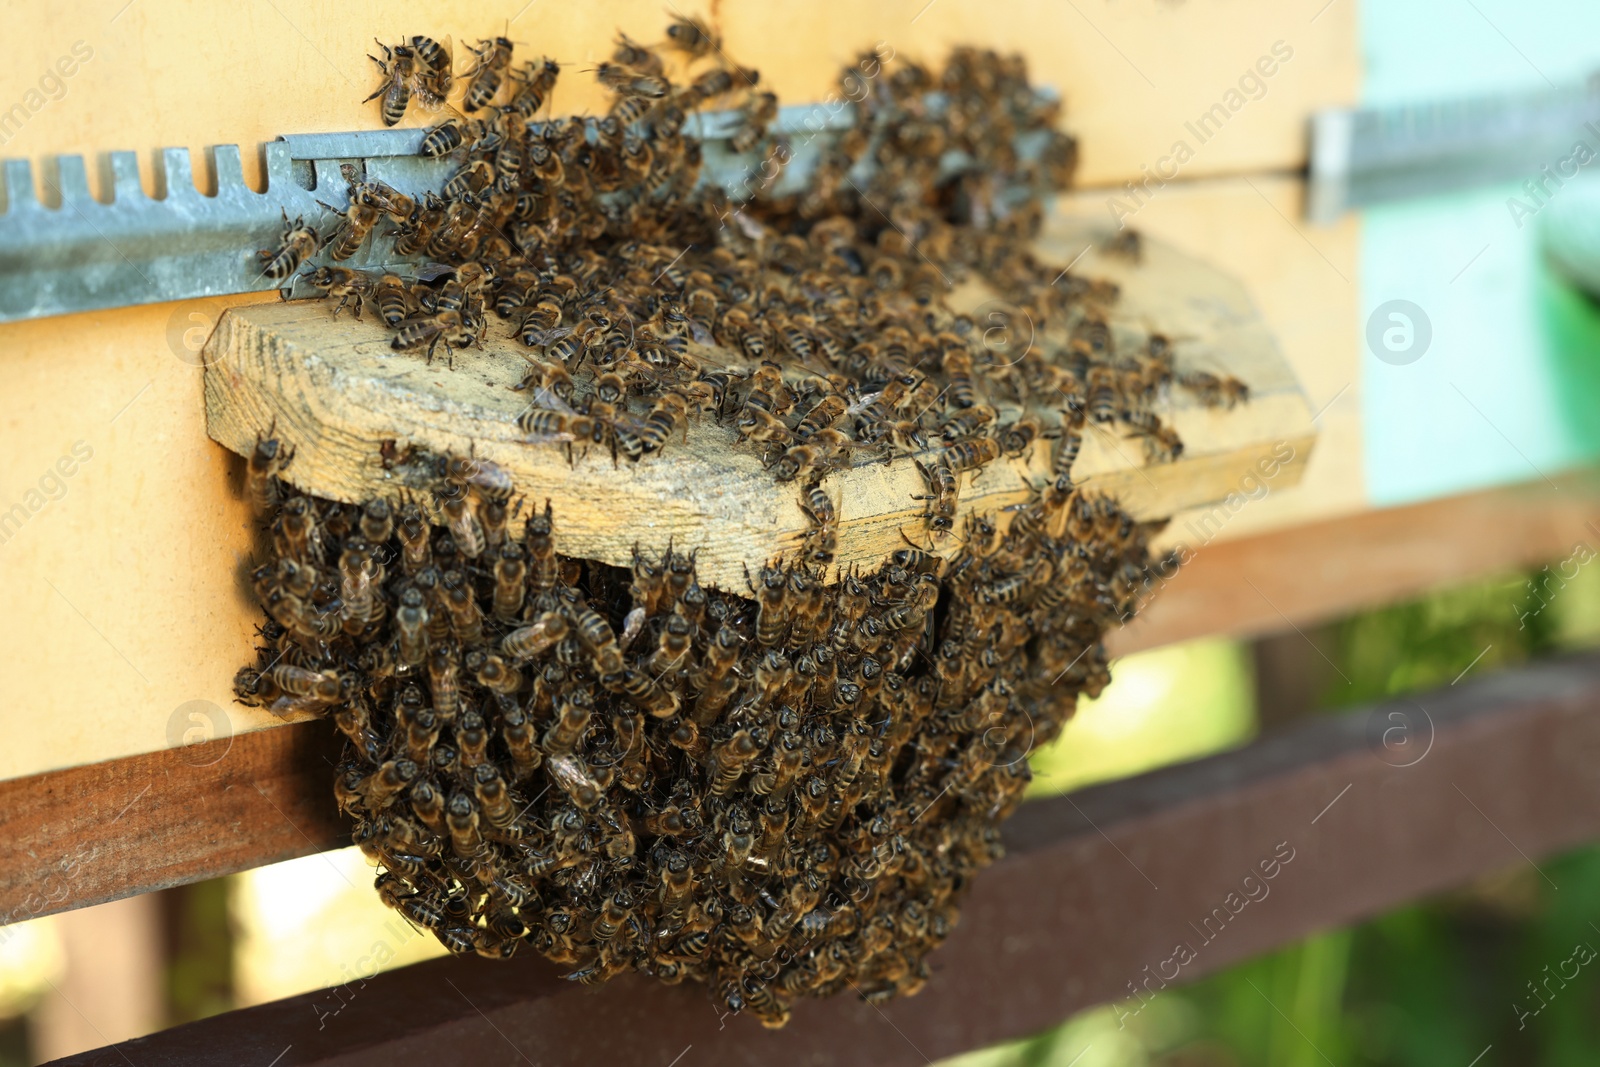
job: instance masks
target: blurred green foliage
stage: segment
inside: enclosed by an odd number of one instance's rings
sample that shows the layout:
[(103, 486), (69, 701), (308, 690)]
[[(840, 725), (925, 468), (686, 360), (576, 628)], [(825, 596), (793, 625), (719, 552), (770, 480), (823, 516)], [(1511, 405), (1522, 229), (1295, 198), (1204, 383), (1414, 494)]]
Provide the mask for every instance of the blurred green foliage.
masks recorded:
[[(1570, 1067), (1600, 1063), (1600, 958), (1580, 964), (1586, 951), (1600, 950), (1600, 847), (1589, 847), (1532, 867), (1524, 861), (1441, 897), (1413, 904), (1351, 929), (1328, 932), (1186, 986), (1164, 991), (1121, 1025), (1116, 1005), (1091, 1009), (1038, 1037), (958, 1057), (958, 1067), (1493, 1067), (1504, 1064)], [(1448, 686), (1452, 681), (1600, 642), (1600, 566), (1568, 564), (1475, 583), (1350, 618), (1333, 629), (1335, 647), (1323, 649), (1340, 668), (1320, 701), (1322, 713), (1336, 713), (1385, 697)], [(1185, 713), (1217, 714), (1182, 702), (1194, 675), (1173, 690)], [(1171, 713), (1147, 708), (1146, 718), (1159, 724)], [(1200, 691), (1216, 691), (1218, 682), (1199, 679)], [(1215, 737), (1234, 731), (1200, 728), (1198, 734)], [(1211, 670), (1231, 671), (1226, 660), (1213, 660)], [(1186, 671), (1204, 670), (1207, 664), (1190, 659)]]

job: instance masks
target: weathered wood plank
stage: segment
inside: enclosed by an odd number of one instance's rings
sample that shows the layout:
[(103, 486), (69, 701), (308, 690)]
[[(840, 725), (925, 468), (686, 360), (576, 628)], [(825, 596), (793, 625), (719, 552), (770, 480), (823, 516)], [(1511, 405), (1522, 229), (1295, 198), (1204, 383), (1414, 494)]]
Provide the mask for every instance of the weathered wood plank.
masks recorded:
[[(665, 986), (633, 975), (593, 990), (561, 982), (558, 968), (531, 956), (503, 963), (471, 958), (431, 961), (331, 990), (228, 1014), (58, 1063), (163, 1067), (217, 1062), (341, 1065), (672, 1063), (690, 1049), (699, 1065), (911, 1065), (1034, 1032), (1088, 1005), (1185, 982), (1319, 929), (1352, 921), (1497, 868), (1532, 860), (1600, 837), (1600, 782), (1590, 766), (1600, 735), (1600, 658), (1592, 656), (1506, 672), (1428, 695), (1329, 718), (1246, 749), (1027, 806), (1006, 827), (1009, 856), (978, 880), (954, 936), (931, 960), (935, 975), (921, 995), (877, 1009), (847, 997), (798, 1005), (788, 1029), (766, 1032), (751, 1019), (722, 1017), (698, 985)], [(1381, 741), (1395, 711), (1407, 717), (1413, 748), (1385, 748)]]
[[(397, 492), (395, 477), (378, 459), (385, 440), (489, 459), (506, 467), (531, 504), (552, 499), (563, 553), (626, 566), (635, 543), (697, 550), (700, 579), (725, 589), (744, 589), (744, 573), (797, 548), (808, 527), (798, 485), (776, 482), (755, 445), (736, 445), (734, 428), (701, 420), (659, 454), (619, 466), (603, 448), (591, 448), (570, 460), (564, 444), (530, 443), (514, 423), (527, 395), (513, 390), (526, 369), (524, 349), (497, 320), (481, 348), (457, 353), (454, 370), (387, 347), (390, 334), (380, 323), (335, 319), (320, 301), (238, 308), (226, 313), (207, 346), (206, 397), (209, 435), (236, 453), (247, 454), (267, 428), (297, 451), (284, 476), (303, 491), (352, 502)], [(1122, 297), (1111, 309), (1111, 322), (1124, 350), (1158, 329), (1175, 340), (1179, 368), (1234, 374), (1251, 386), (1251, 401), (1232, 409), (1209, 409), (1180, 389), (1162, 416), (1185, 439), (1185, 453), (1177, 463), (1149, 463), (1139, 440), (1098, 426), (1087, 435), (1073, 474), (1091, 488), (1113, 494), (1139, 518), (1155, 519), (1227, 496), (1247, 471), (1292, 447), (1275, 484), (1294, 485), (1315, 437), (1305, 396), (1239, 283), (1172, 249), (1148, 240), (1142, 264), (1134, 265), (1094, 251), (1104, 225), (1057, 218), (1041, 244), (1045, 255), (1121, 285)], [(858, 454), (854, 466), (825, 480), (839, 510), (838, 566), (873, 569), (904, 544), (902, 530), (921, 541), (924, 483), (913, 456), (886, 463)], [(1042, 444), (1021, 460), (999, 460), (980, 472), (963, 474), (959, 519), (969, 512), (997, 513), (1048, 480), (1050, 449)], [(1043, 327), (1010, 315), (1011, 353), (1043, 341)], [(712, 348), (696, 353), (708, 361), (746, 365)], [(958, 542), (947, 537), (940, 547), (952, 552)]]
[(342, 742), (323, 722), (269, 730), (2, 782), (0, 785), (0, 925), (226, 874), (348, 844), (348, 831), (332, 803), (333, 766)]

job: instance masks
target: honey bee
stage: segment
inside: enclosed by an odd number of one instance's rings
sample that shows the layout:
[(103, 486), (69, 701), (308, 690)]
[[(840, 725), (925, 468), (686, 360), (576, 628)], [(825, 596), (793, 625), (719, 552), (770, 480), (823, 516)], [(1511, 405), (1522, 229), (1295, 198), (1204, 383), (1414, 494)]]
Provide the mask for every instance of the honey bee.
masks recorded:
[(419, 62), (430, 71), (449, 70), (452, 65), (448, 44), (442, 46), (432, 39), (421, 35), (415, 35), (409, 39), (408, 46)]
[(658, 648), (646, 662), (646, 668), (652, 676), (661, 677), (684, 663), (690, 648), (694, 627), (684, 615), (675, 612), (668, 619), (660, 634)]
[(447, 155), (459, 148), (468, 140), (466, 124), (461, 119), (452, 118), (428, 131), (420, 145), (419, 154), (428, 157), (438, 157)]
[(431, 192), (424, 195), (422, 204), (397, 237), (394, 246), (395, 254), (402, 256), (412, 256), (432, 245), (439, 231), (448, 218), (448, 205)]
[(456, 349), (466, 347), (476, 341), (476, 332), (469, 327), (460, 311), (445, 310), (431, 316), (405, 319), (391, 341), (391, 348), (397, 351), (404, 351), (426, 346), (426, 358), (430, 366), (436, 347), (442, 342), (446, 349), (449, 364), (453, 370), (453, 356)]
[(929, 529), (946, 534), (953, 528), (958, 494), (956, 473), (944, 463), (936, 463), (930, 468), (918, 461), (916, 465), (928, 489), (928, 494), (912, 497), (927, 501), (925, 520)]
[[(594, 808), (601, 802), (603, 792), (600, 782), (594, 777), (586, 763), (578, 757), (571, 755), (554, 755), (547, 758), (544, 765), (552, 780), (572, 801), (579, 808), (586, 811)], [(549, 751), (551, 743), (547, 736), (545, 747)]]
[(464, 195), (481, 192), (494, 184), (496, 172), (495, 165), (484, 159), (478, 159), (469, 163), (467, 167), (457, 173), (446, 182), (442, 190), (443, 194), (447, 199), (460, 200)]
[(616, 96), (613, 101), (609, 116), (625, 128), (630, 128), (643, 121), (657, 109), (658, 102), (646, 96)]
[(461, 696), (456, 662), (449, 648), (441, 643), (430, 648), (427, 664), (427, 671), (435, 712), (446, 722), (452, 722), (455, 718)]
[(821, 398), (806, 414), (794, 428), (795, 435), (803, 439), (812, 438), (817, 432), (827, 429), (846, 413), (848, 405), (844, 397), (835, 394)]
[(398, 530), (402, 551), (402, 570), (409, 577), (413, 577), (432, 563), (432, 553), (428, 529), (420, 509), (415, 503), (409, 503), (402, 509)]
[(685, 95), (703, 103), (730, 92), (734, 87), (733, 74), (725, 68), (717, 67), (698, 75), (685, 91)]
[(536, 598), (554, 590), (559, 579), (559, 572), (553, 545), (553, 518), (550, 502), (547, 498), (544, 510), (529, 517), (525, 524), (524, 544), (530, 560), (529, 588)]
[(520, 617), (526, 593), (526, 585), (528, 569), (523, 548), (514, 542), (507, 542), (500, 547), (498, 558), (494, 562), (494, 588), (492, 599), (494, 616), (502, 622), (509, 622)]
[(659, 397), (641, 423), (613, 427), (621, 436), (618, 440), (627, 439), (634, 446), (627, 450), (631, 458), (637, 459), (640, 454), (659, 451), (673, 434), (681, 429), (687, 436), (687, 404), (683, 396), (676, 392), (668, 392)]
[(602, 62), (594, 71), (601, 84), (620, 96), (636, 96), (656, 100), (667, 95), (670, 85), (665, 78), (641, 73), (637, 70), (614, 63)]
[(964, 441), (941, 450), (938, 457), (938, 465), (947, 468), (953, 473), (977, 469), (998, 458), (1001, 453), (999, 444), (993, 437), (978, 437)]
[(350, 202), (379, 210), (398, 222), (408, 221), (418, 211), (418, 204), (413, 198), (401, 193), (382, 181), (371, 180), (351, 185)]
[(393, 49), (377, 41), (384, 54), (384, 59), (368, 56), (378, 67), (385, 80), (363, 103), (382, 97), (380, 109), (381, 117), (385, 126), (394, 126), (403, 118), (408, 107), (417, 75), (415, 58), (410, 49), (403, 45)]
[(678, 15), (673, 18), (666, 31), (668, 44), (691, 57), (702, 57), (714, 51), (720, 51), (721, 39), (711, 31), (703, 21), (688, 16)]
[(328, 251), (331, 258), (341, 261), (351, 258), (361, 248), (381, 217), (379, 208), (355, 201), (343, 215), (344, 223), (329, 241)]
[(487, 500), (504, 503), (510, 500), (514, 489), (510, 474), (505, 468), (495, 462), (477, 457), (448, 456), (444, 460), (441, 473), (448, 484), (460, 490), (470, 490)]
[(1071, 469), (1075, 462), (1082, 443), (1082, 428), (1084, 424), (1084, 413), (1081, 408), (1068, 412), (1068, 418), (1064, 423), (1062, 436), (1057, 444), (1052, 463), (1052, 467), (1056, 486), (1063, 490), (1071, 489)]
[(529, 625), (518, 628), (505, 636), (500, 645), (502, 652), (513, 661), (525, 661), (537, 657), (566, 637), (569, 629), (566, 617), (556, 612), (545, 612), (535, 621)]
[(792, 433), (778, 416), (760, 407), (747, 406), (736, 423), (740, 440), (752, 440), (764, 443), (785, 444), (792, 438)]
[(1142, 260), (1143, 249), (1141, 232), (1132, 228), (1124, 227), (1100, 242), (1100, 249), (1103, 253), (1125, 259), (1137, 264)]
[(294, 450), (282, 444), (276, 437), (259, 435), (246, 467), (246, 496), (257, 516), (267, 516), (278, 506), (280, 496), (277, 479), (294, 457)]
[(801, 502), (815, 526), (807, 535), (808, 555), (812, 563), (825, 563), (832, 562), (837, 546), (837, 514), (831, 498), (819, 485), (812, 485), (803, 492)]
[(792, 481), (816, 471), (824, 473), (849, 466), (851, 441), (848, 436), (838, 430), (817, 430), (806, 437), (803, 443), (790, 446), (773, 466), (774, 477), (781, 482)]
[(996, 413), (991, 405), (981, 404), (963, 409), (945, 421), (940, 428), (940, 436), (947, 443), (959, 442), (976, 434), (994, 420)]
[(1135, 430), (1135, 435), (1143, 439), (1147, 454), (1151, 459), (1160, 462), (1172, 462), (1181, 456), (1184, 448), (1183, 442), (1174, 430), (1162, 422), (1154, 413), (1144, 410), (1125, 412), (1125, 419)]
[(539, 111), (555, 86), (561, 69), (558, 63), (547, 57), (541, 61), (526, 64), (523, 71), (514, 71), (509, 75), (515, 84), (510, 105), (510, 109), (526, 120)]
[(263, 261), (262, 275), (273, 281), (282, 282), (294, 275), (304, 261), (317, 254), (323, 242), (315, 229), (305, 224), (303, 218), (297, 218), (291, 223), (283, 211), (284, 227), (276, 251), (262, 250), (257, 253)]
[(728, 146), (731, 151), (740, 154), (751, 152), (766, 135), (768, 128), (777, 119), (778, 103), (776, 95), (770, 92), (754, 94), (742, 110), (739, 127), (729, 139)]
[(371, 296), (385, 324), (392, 329), (408, 318), (415, 316), (420, 309), (413, 299), (409, 288), (400, 277), (391, 273), (385, 273), (373, 287)]
[(1243, 381), (1231, 376), (1219, 376), (1203, 371), (1191, 371), (1177, 375), (1178, 383), (1195, 394), (1205, 406), (1231, 408), (1249, 399), (1249, 388)]
[(1022, 457), (1040, 436), (1042, 429), (1042, 425), (1038, 417), (1029, 415), (1021, 418), (1001, 429), (997, 438), (1002, 454), (1012, 458)]
[(560, 441), (593, 440), (599, 438), (596, 420), (588, 415), (580, 413), (553, 391), (542, 387), (536, 393), (533, 401), (516, 419), (518, 427), (531, 441)]
[(362, 314), (362, 307), (366, 298), (374, 293), (375, 285), (370, 275), (363, 271), (337, 267), (326, 266), (318, 268), (306, 278), (310, 284), (325, 291), (330, 299), (337, 296), (339, 302), (334, 306), (334, 318), (347, 306), (351, 307), (354, 317), (359, 320)]
[(483, 39), (477, 47), (468, 46), (474, 57), (472, 64), (464, 76), (467, 80), (467, 90), (462, 106), (465, 111), (472, 112), (487, 106), (499, 92), (512, 58), (513, 43), (505, 37), (498, 37), (493, 40)]

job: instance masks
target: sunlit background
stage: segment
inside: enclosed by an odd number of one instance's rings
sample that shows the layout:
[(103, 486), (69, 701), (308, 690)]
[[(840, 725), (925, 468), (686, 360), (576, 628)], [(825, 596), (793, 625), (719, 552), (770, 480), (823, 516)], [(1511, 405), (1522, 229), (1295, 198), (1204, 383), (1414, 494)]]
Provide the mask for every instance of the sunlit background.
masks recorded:
[[(1506, 1063), (1592, 1065), (1600, 1035), (1600, 968), (1585, 969), (1540, 1016), (1540, 1025), (1518, 1032), (1508, 1005), (1523, 995), (1522, 980), (1581, 940), (1600, 946), (1587, 905), (1600, 897), (1600, 848), (1559, 857), (1545, 868), (1569, 892), (1555, 893), (1527, 863), (1508, 868), (1465, 888), (1350, 929), (1326, 933), (1185, 987), (1165, 990), (1122, 1026), (1115, 1005), (1092, 1009), (1039, 1036), (950, 1060), (961, 1067), (1258, 1067), (1324, 1064), (1464, 1067), (1491, 1041)], [(336, 986), (353, 991), (371, 974), (442, 954), (442, 949), (382, 906), (371, 888), (372, 868), (354, 848), (268, 866), (234, 877), (0, 928), (0, 1067), (33, 1063), (238, 1007)], [(1034, 796), (1048, 795), (1233, 748), (1285, 723), (1260, 679), (1274, 677), (1273, 660), (1324, 665), (1295, 675), (1312, 687), (1313, 714), (1331, 713), (1384, 696), (1447, 685), (1482, 651), (1472, 670), (1486, 671), (1600, 642), (1600, 568), (1589, 567), (1543, 606), (1530, 585), (1537, 571), (1479, 582), (1298, 634), (1252, 643), (1207, 639), (1126, 657), (1101, 699), (1083, 705), (1059, 740), (1033, 754)]]

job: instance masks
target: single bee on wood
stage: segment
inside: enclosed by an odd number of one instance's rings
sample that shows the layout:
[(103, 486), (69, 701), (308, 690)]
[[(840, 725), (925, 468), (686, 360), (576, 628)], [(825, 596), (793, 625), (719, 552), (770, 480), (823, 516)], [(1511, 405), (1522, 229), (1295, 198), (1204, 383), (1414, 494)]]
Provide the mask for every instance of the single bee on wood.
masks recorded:
[(325, 266), (317, 269), (306, 277), (309, 284), (326, 292), (329, 299), (339, 298), (333, 310), (334, 317), (338, 317), (339, 312), (347, 306), (351, 307), (354, 317), (360, 321), (364, 301), (374, 293), (376, 285), (370, 274), (363, 271), (341, 267)]

